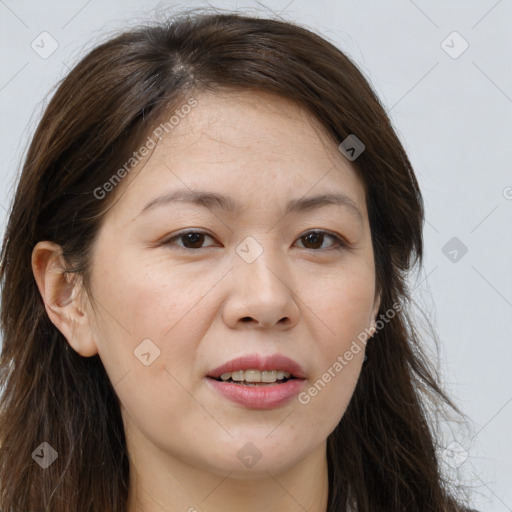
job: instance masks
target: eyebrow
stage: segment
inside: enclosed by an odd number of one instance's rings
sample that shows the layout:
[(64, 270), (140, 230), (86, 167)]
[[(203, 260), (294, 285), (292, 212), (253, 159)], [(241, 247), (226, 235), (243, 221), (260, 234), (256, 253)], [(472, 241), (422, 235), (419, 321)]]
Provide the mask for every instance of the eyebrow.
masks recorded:
[[(158, 207), (178, 202), (188, 203), (214, 210), (235, 213), (240, 211), (241, 205), (233, 198), (224, 194), (208, 191), (178, 190), (165, 193), (151, 200), (144, 206), (139, 215)], [(364, 218), (361, 211), (354, 201), (348, 195), (337, 193), (326, 193), (312, 197), (305, 197), (291, 200), (286, 207), (285, 214), (311, 211), (329, 205), (335, 205), (345, 207), (362, 222)]]

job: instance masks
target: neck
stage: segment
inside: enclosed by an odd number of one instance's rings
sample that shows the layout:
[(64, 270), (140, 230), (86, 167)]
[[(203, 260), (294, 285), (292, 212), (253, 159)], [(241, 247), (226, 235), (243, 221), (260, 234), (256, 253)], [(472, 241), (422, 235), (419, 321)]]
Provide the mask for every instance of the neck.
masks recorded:
[(255, 471), (256, 466), (248, 473), (241, 472), (236, 469), (222, 473), (217, 473), (206, 468), (202, 468), (164, 453), (147, 441), (131, 446), (127, 438), (130, 457), (130, 488), (127, 512), (198, 512), (206, 510), (210, 512), (224, 512), (228, 510), (244, 510), (244, 512), (301, 512), (327, 512), (328, 480), (326, 449), (325, 443), (321, 445), (313, 452), (287, 469), (270, 471), (266, 470)]

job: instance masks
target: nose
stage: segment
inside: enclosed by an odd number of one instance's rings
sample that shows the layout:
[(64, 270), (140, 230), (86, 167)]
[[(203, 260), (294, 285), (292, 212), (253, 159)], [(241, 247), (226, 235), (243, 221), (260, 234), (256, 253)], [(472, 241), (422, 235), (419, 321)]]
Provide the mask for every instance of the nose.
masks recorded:
[(300, 313), (297, 303), (298, 298), (292, 288), (290, 273), (278, 258), (271, 256), (270, 251), (264, 251), (255, 261), (249, 263), (240, 258), (235, 258), (235, 264), (230, 277), (231, 288), (223, 310), (224, 321), (231, 328), (235, 329), (244, 326), (256, 328), (278, 328), (282, 330), (288, 330), (297, 324)]

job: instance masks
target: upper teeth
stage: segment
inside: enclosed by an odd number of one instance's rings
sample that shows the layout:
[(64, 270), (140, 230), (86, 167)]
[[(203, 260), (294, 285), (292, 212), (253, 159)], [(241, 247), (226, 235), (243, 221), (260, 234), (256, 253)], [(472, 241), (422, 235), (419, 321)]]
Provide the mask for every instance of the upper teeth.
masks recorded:
[(220, 377), (224, 382), (230, 378), (235, 381), (258, 382), (265, 382), (270, 383), (290, 377), (291, 373), (282, 370), (262, 371), (250, 369), (223, 373)]

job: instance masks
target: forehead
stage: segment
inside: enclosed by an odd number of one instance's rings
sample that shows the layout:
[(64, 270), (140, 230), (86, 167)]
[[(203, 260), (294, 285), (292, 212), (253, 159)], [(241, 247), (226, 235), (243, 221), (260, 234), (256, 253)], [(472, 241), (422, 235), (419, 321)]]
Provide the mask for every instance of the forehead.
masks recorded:
[(285, 195), (290, 199), (310, 193), (314, 195), (329, 192), (344, 192), (364, 209), (364, 188), (356, 172), (317, 120), (293, 101), (264, 92), (248, 91), (238, 92), (206, 93), (192, 95), (197, 104), (192, 108), (180, 110), (179, 105), (168, 117), (174, 116), (174, 124), (156, 144), (150, 155), (127, 180), (133, 182), (121, 199), (139, 212), (147, 201), (165, 191), (207, 189), (239, 198), (239, 202), (246, 203), (259, 195), (258, 205), (261, 199)]
[[(328, 135), (317, 119), (296, 103), (288, 99), (261, 91), (227, 91), (220, 93), (202, 93), (197, 98), (197, 106), (178, 123), (167, 138), (167, 149), (181, 149), (189, 143), (202, 143), (202, 149), (206, 150), (209, 141), (216, 151), (243, 150), (266, 152), (272, 151), (272, 158), (284, 157), (303, 158), (313, 160), (328, 153), (335, 157), (333, 142), (328, 140)], [(302, 143), (307, 143), (307, 147), (301, 147)]]

